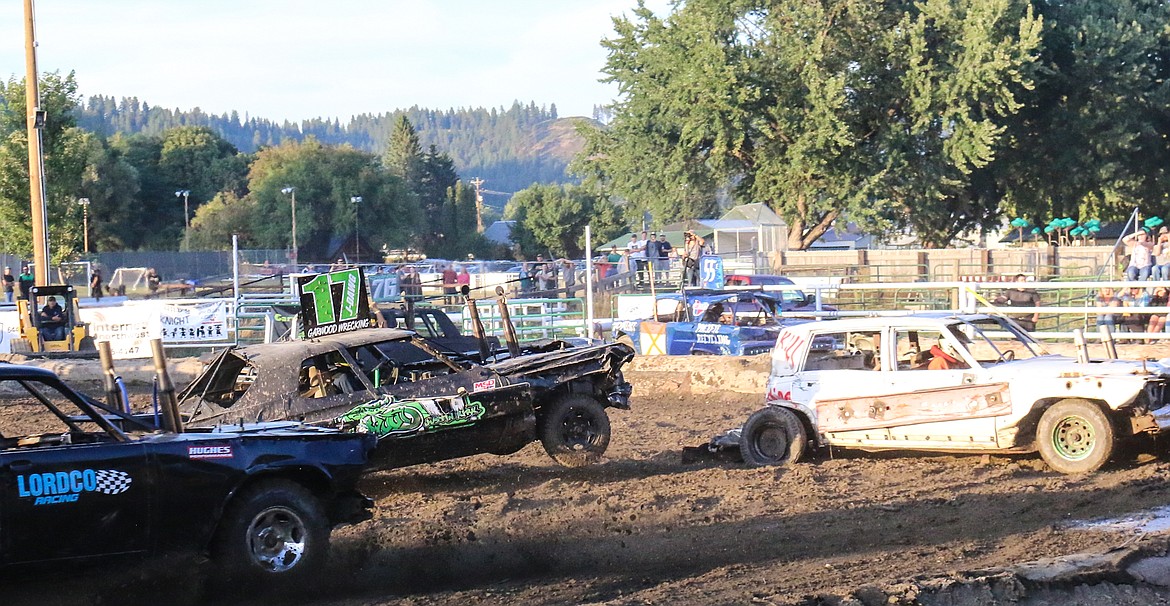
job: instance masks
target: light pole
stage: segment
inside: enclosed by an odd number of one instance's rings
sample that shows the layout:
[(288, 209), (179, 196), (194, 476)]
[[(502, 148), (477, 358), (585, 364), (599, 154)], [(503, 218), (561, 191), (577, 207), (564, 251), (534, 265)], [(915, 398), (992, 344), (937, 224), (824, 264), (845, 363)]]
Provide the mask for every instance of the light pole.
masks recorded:
[(176, 197), (182, 197), (184, 202), (184, 206), (185, 228), (183, 242), (183, 249), (189, 249), (189, 233), (190, 227), (189, 206), (188, 201), (190, 190), (179, 190), (175, 192)]
[(90, 198), (78, 198), (77, 202), (83, 209), (83, 240), (84, 252), (87, 256), (89, 252), (88, 233), (88, 207), (90, 203)]
[(356, 265), (359, 261), (360, 249), (360, 204), (362, 201), (362, 196), (352, 196), (351, 201), (355, 206), (355, 253), (354, 262)]
[(280, 191), (283, 193), (291, 196), (291, 220), (292, 252), (291, 259), (294, 265), (298, 262), (297, 230), (296, 223), (296, 208), (295, 187), (287, 186)]

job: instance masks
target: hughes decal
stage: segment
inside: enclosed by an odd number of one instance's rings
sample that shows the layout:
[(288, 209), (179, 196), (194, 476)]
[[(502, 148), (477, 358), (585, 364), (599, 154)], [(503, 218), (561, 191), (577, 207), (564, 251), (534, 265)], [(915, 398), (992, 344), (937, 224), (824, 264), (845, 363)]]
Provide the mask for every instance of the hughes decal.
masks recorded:
[(482, 419), (486, 411), (482, 403), (470, 401), (467, 395), (399, 401), (390, 395), (358, 406), (336, 419), (336, 423), (359, 432), (383, 436), (418, 433), (470, 424)]
[(63, 472), (24, 474), (16, 476), (18, 497), (23, 498), (32, 498), (35, 506), (52, 504), (77, 502), (81, 493), (88, 492), (109, 495), (116, 495), (127, 491), (132, 483), (132, 477), (127, 473), (115, 470), (98, 470), (86, 469)]

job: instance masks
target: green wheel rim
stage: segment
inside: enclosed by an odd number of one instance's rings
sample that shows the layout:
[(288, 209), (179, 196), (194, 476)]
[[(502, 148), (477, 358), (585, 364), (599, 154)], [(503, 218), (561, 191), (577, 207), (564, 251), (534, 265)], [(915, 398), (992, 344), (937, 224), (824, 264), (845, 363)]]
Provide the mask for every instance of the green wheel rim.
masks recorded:
[(1087, 458), (1094, 450), (1096, 439), (1094, 428), (1088, 420), (1080, 416), (1070, 415), (1059, 420), (1054, 427), (1051, 438), (1051, 442), (1055, 450), (1062, 458), (1075, 461)]

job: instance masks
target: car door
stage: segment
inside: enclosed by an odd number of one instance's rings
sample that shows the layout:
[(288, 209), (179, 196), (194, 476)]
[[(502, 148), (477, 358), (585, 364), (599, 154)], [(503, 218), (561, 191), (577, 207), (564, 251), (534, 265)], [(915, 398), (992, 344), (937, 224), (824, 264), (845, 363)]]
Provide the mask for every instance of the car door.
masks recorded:
[[(143, 446), (135, 441), (119, 442), (103, 431), (77, 431), (80, 424), (68, 425), (27, 391), (3, 390), (0, 394), (0, 407), (8, 415), (19, 415), (20, 436), (5, 436), (0, 454), (0, 543), (5, 564), (134, 552), (148, 549), (152, 474)], [(84, 414), (69, 399), (51, 385), (33, 381), (25, 381), (69, 418)], [(64, 443), (62, 435), (70, 441), (83, 443)]]
[(813, 334), (805, 360), (792, 385), (793, 400), (806, 402), (815, 412), (815, 422), (819, 433), (832, 443), (841, 443), (853, 445), (885, 442), (889, 435), (884, 427), (856, 423), (857, 415), (869, 413), (844, 404), (864, 398), (884, 388), (885, 379), (883, 368), (887, 356), (883, 355), (885, 327), (876, 327), (872, 329), (861, 329), (818, 332)]
[[(879, 428), (888, 431), (887, 444), (869, 443), (878, 446), (895, 445), (900, 448), (950, 449), (969, 449), (995, 447), (994, 417), (1010, 411), (1006, 384), (987, 384), (977, 362), (970, 358), (962, 344), (948, 331), (933, 327), (895, 329), (888, 347), (891, 361), (883, 370), (884, 380), (862, 397), (847, 397), (821, 403), (842, 411), (839, 427), (864, 432)], [(939, 357), (950, 361), (941, 364)]]

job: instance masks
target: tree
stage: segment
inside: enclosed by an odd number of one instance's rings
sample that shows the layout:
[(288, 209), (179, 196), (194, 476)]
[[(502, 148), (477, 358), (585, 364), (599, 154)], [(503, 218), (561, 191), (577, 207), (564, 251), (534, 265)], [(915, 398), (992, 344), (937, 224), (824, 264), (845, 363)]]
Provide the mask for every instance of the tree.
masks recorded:
[[(281, 191), (289, 186), (295, 189), (297, 205), (297, 236), (300, 261), (326, 261), (331, 240), (351, 234), (360, 219), (362, 237), (376, 246), (401, 247), (406, 245), (418, 220), (418, 209), (400, 179), (388, 173), (373, 155), (347, 147), (328, 147), (309, 136), (303, 143), (289, 142), (258, 152), (249, 172), (248, 185), (248, 202), (255, 205), (251, 223), (251, 232), (259, 246), (270, 248), (291, 247), (291, 197)], [(353, 196), (362, 196), (360, 207), (350, 202)]]
[[(991, 161), (1002, 139), (1002, 119), (1019, 108), (1014, 95), (1029, 85), (1027, 69), (1039, 39), (1039, 22), (1023, 4), (1009, 0), (980, 0), (871, 3), (863, 0), (779, 0), (692, 0), (677, 6), (667, 18), (656, 17), (641, 2), (631, 18), (615, 18), (616, 37), (603, 43), (610, 53), (604, 71), (620, 88), (609, 127), (588, 130), (589, 143), (573, 166), (593, 189), (626, 199), (635, 213), (647, 208), (664, 220), (711, 216), (718, 188), (730, 186), (737, 197), (766, 202), (789, 222), (791, 249), (810, 246), (841, 215), (879, 227), (888, 220), (913, 222), (918, 208), (968, 204), (971, 172)], [(950, 229), (969, 218), (962, 212), (948, 211), (917, 227)]]
[(1036, 10), (1045, 20), (1044, 44), (1041, 50), (1035, 89), (1018, 115), (1007, 126), (1011, 142), (991, 167), (1006, 196), (1008, 210), (1041, 225), (1054, 217), (1068, 216), (1112, 220), (1125, 219), (1136, 205), (1147, 215), (1165, 213), (1170, 204), (1170, 176), (1164, 168), (1170, 163), (1170, 128), (1165, 111), (1170, 104), (1170, 31), (1165, 26), (1170, 20), (1170, 4), (1132, 0), (1085, 0), (1078, 2), (1035, 1)]
[[(78, 102), (76, 81), (72, 73), (63, 77), (54, 72), (43, 76), (40, 86), (41, 109), (46, 112), (45, 125), (41, 130), (47, 217), (49, 228), (50, 254), (58, 259), (70, 257), (81, 249), (81, 214), (76, 202), (81, 195), (81, 185), (86, 174), (94, 170), (93, 161), (100, 159), (101, 154), (94, 151), (100, 147), (93, 135), (76, 127), (71, 113)], [(13, 252), (28, 254), (32, 251), (27, 137), (26, 122), (25, 86), (23, 81), (11, 80), (0, 86), (0, 213), (0, 233), (4, 233), (4, 247)]]
[(505, 208), (505, 218), (517, 221), (512, 230), (512, 239), (518, 245), (522, 257), (529, 258), (537, 254), (548, 254), (559, 257), (582, 258), (585, 246), (585, 225), (591, 225), (595, 241), (604, 242), (625, 231), (614, 206), (580, 186), (571, 185), (561, 186), (536, 184), (515, 194)]
[(192, 228), (189, 238), (190, 248), (194, 250), (227, 250), (231, 248), (231, 235), (238, 235), (239, 246), (247, 247), (259, 245), (251, 228), (256, 222), (256, 203), (248, 198), (240, 199), (230, 192), (218, 194), (205, 204), (198, 208), (192, 221)]

